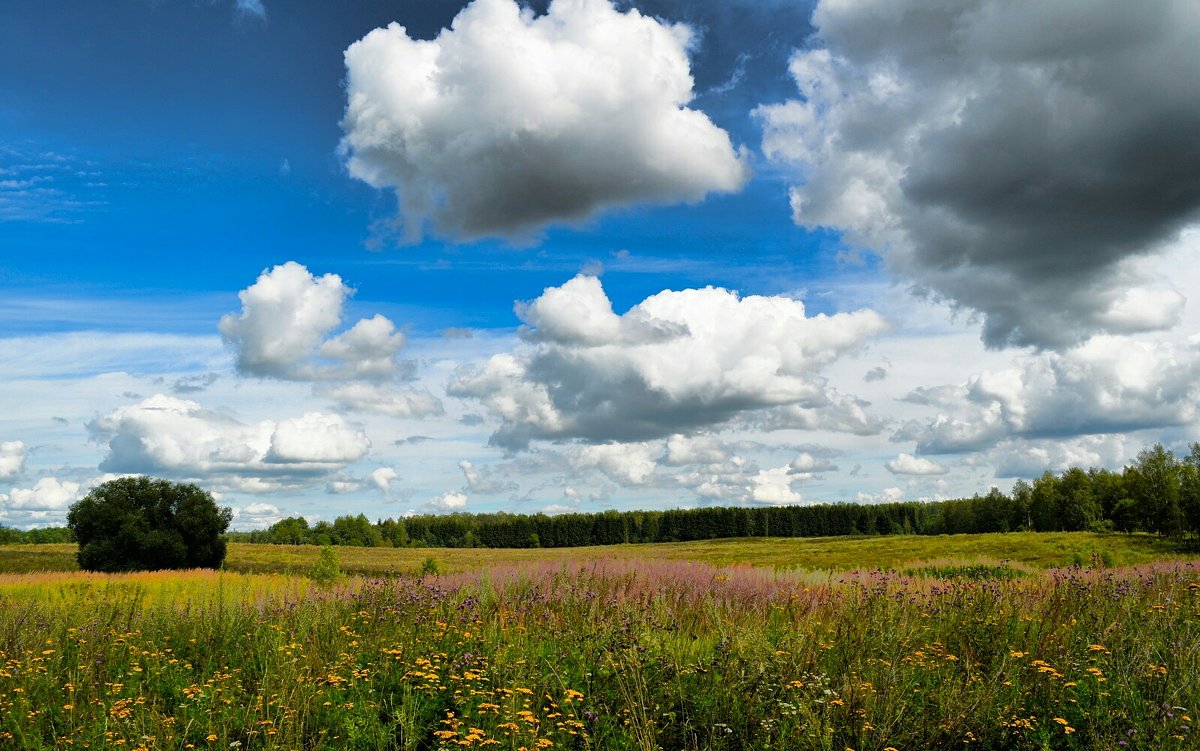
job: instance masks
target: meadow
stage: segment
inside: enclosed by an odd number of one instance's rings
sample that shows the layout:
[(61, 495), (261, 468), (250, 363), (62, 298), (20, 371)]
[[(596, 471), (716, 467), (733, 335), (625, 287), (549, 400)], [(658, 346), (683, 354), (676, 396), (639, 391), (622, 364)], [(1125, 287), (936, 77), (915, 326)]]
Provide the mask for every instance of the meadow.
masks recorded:
[[(933, 749), (1195, 749), (1193, 721), (1200, 690), (1200, 564), (1150, 536), (987, 535), (939, 538), (757, 540), (560, 550), (338, 549), (343, 568), (361, 572), (324, 585), (299, 575), (317, 559), (315, 548), (232, 545), (226, 571), (97, 575), (61, 570), (68, 551), (47, 551), (37, 573), (0, 573), (0, 748), (244, 749), (805, 749), (871, 751)], [(0, 547), (0, 569), (30, 568), (32, 553)], [(421, 577), (416, 570), (431, 557), (442, 573)]]

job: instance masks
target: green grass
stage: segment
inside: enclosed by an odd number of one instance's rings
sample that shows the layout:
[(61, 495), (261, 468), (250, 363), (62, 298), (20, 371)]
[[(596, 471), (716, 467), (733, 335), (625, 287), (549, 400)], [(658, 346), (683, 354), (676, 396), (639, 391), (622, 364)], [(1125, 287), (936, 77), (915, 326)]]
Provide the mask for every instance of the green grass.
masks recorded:
[(1007, 579), (909, 578), (895, 572), (819, 573), (658, 559), (525, 562), (417, 579), (348, 578), (328, 585), (278, 574), (166, 572), (109, 576), (68, 572), (0, 575), (0, 749), (383, 749), (438, 751), (455, 749), (661, 751), (887, 751), (1138, 749), (1184, 751), (1197, 748), (1192, 725), (1200, 695), (1200, 572), (1194, 564), (1160, 564), (1132, 569), (1065, 569)]
[[(443, 573), (463, 572), (485, 565), (504, 565), (529, 562), (621, 559), (697, 561), (722, 566), (744, 564), (781, 569), (796, 568), (834, 570), (910, 567), (948, 562), (994, 564), (1003, 561), (1030, 568), (1065, 566), (1100, 555), (1117, 567), (1195, 555), (1195, 549), (1149, 535), (1073, 533), (1010, 533), (974, 535), (802, 538), (741, 538), (697, 542), (545, 549), (336, 548), (343, 571), (377, 575), (418, 573), (425, 560), (432, 558)], [(235, 543), (230, 545), (225, 568), (242, 572), (305, 573), (316, 563), (319, 547)], [(76, 571), (73, 545), (0, 545), (0, 572)]]

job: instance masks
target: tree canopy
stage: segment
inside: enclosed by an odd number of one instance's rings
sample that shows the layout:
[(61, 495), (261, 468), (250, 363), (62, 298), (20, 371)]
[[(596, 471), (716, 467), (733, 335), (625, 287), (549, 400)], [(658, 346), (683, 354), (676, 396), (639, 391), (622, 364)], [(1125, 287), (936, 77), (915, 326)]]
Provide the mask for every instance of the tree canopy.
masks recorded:
[(102, 572), (219, 567), (227, 552), (223, 536), (232, 519), (231, 509), (218, 507), (212, 495), (193, 484), (183, 484), (140, 476), (121, 478), (103, 483), (71, 507), (67, 516), (68, 526), (78, 541), (77, 561), (82, 569)]

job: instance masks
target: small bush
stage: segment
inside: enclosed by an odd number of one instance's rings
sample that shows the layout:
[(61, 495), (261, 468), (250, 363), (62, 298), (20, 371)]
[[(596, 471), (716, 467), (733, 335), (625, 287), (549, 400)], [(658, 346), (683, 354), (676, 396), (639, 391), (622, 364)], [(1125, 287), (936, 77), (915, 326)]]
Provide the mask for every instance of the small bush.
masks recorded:
[(431, 557), (424, 559), (420, 569), (420, 576), (437, 576), (440, 572), (437, 562)]
[(343, 576), (336, 553), (330, 545), (324, 545), (321, 549), (318, 559), (310, 571), (309, 577), (319, 583), (326, 584), (334, 582)]

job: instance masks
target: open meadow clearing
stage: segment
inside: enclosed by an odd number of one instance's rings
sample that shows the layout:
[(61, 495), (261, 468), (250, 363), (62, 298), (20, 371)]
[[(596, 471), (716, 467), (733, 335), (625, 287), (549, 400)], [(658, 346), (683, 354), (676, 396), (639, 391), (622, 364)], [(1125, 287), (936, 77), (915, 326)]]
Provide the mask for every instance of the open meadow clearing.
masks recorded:
[[(894, 553), (894, 570), (849, 570), (733, 565), (739, 550), (755, 561), (772, 545), (814, 546), (821, 540), (765, 541), (680, 545), (695, 561), (635, 552), (386, 550), (339, 550), (345, 563), (377, 554), (398, 576), (349, 576), (326, 586), (295, 575), (212, 571), (111, 575), (59, 572), (0, 574), (0, 746), (14, 748), (263, 749), (856, 749), (1193, 749), (1193, 717), (1200, 693), (1200, 566), (1182, 559), (1104, 568), (1100, 550), (1084, 566), (1044, 569), (942, 555), (935, 566)], [(244, 567), (252, 556), (296, 551), (276, 546), (233, 546), (229, 564)], [(446, 573), (419, 578), (405, 568), (431, 556)], [(873, 561), (875, 540), (861, 540), (865, 557)], [(926, 541), (886, 540), (896, 550)], [(942, 549), (965, 541), (938, 538)], [(1074, 541), (1094, 550), (1097, 539)]]

